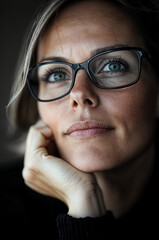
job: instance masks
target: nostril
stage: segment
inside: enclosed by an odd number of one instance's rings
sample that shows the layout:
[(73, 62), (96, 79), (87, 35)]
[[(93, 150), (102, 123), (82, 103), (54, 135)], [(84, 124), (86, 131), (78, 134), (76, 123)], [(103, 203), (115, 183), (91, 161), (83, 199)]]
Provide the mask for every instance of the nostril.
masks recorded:
[(73, 106), (75, 107), (79, 106), (78, 105), (77, 101), (74, 100), (73, 102)]
[(85, 103), (86, 102), (90, 105), (94, 104), (93, 103), (90, 99), (85, 99)]

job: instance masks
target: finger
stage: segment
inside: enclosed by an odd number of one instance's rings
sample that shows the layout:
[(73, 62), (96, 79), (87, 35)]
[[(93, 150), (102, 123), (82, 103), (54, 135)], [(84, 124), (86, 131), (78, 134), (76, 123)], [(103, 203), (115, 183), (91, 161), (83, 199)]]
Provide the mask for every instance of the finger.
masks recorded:
[(42, 120), (41, 119), (37, 121), (34, 125), (36, 127), (45, 127), (46, 125), (46, 123)]
[(24, 161), (24, 165), (32, 165), (36, 164), (37, 159), (39, 162), (43, 154), (48, 155), (47, 148), (46, 150), (48, 143), (50, 137), (51, 139), (52, 133), (52, 132), (45, 124), (45, 126), (40, 128), (36, 126), (32, 126), (29, 131), (26, 143), (26, 149)]
[(47, 195), (49, 191), (48, 192), (49, 188), (48, 190), (48, 185), (44, 183), (46, 182), (44, 180), (41, 176), (41, 173), (37, 171), (37, 173), (35, 170), (28, 168), (25, 167), (22, 172), (22, 175), (26, 185), (33, 189), (34, 190), (43, 194)]
[(49, 140), (52, 136), (53, 135), (51, 130), (46, 124), (44, 127), (40, 127), (40, 128), (36, 126), (31, 127), (28, 134), (27, 141), (27, 147), (29, 147), (31, 149), (35, 149), (43, 147), (46, 147), (48, 144), (48, 138)]
[(22, 172), (22, 175), (26, 185), (35, 191), (36, 191), (42, 194), (49, 196), (51, 196), (60, 200), (64, 202), (65, 202), (64, 194), (61, 193), (61, 191), (59, 191), (57, 187), (54, 187), (54, 183), (53, 185), (50, 181), (49, 182), (42, 172), (37, 172), (34, 170), (29, 168), (29, 169), (25, 167)]

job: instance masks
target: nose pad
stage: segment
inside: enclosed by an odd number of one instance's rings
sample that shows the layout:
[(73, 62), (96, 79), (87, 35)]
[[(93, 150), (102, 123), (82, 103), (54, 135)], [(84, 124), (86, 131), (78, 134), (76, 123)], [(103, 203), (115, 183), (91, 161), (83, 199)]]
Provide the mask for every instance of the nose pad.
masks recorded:
[(99, 103), (99, 99), (98, 95), (96, 91), (96, 88), (89, 77), (87, 73), (84, 69), (79, 69), (78, 72), (76, 72), (75, 82), (72, 90), (70, 93), (70, 98), (71, 104), (73, 107), (82, 106), (96, 107)]

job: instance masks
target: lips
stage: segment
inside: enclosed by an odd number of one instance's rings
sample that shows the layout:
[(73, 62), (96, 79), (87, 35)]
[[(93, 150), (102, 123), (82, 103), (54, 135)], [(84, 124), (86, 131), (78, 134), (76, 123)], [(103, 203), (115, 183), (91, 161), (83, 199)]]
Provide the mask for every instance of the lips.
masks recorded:
[(68, 128), (65, 132), (65, 134), (71, 137), (80, 138), (95, 137), (93, 136), (104, 134), (102, 133), (107, 133), (113, 130), (114, 128), (111, 126), (104, 123), (93, 121), (86, 121), (82, 122), (77, 122), (68, 127)]

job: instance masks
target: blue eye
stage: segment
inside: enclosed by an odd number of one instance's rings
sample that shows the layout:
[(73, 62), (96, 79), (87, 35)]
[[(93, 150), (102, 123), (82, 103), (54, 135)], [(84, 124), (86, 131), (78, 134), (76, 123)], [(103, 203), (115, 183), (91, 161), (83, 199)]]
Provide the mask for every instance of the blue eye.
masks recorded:
[(57, 73), (53, 73), (49, 75), (51, 76), (48, 76), (47, 81), (52, 82), (56, 82), (63, 81), (67, 78), (66, 77), (65, 73), (55, 72)]
[(105, 64), (101, 71), (102, 72), (113, 73), (125, 71), (128, 67), (126, 63), (125, 62), (123, 63), (119, 61), (115, 60), (117, 61), (111, 61)]
[(103, 69), (103, 71), (111, 72), (115, 72), (120, 71), (126, 68), (120, 63), (109, 63), (108, 65), (107, 63)]
[(45, 74), (41, 77), (42, 81), (44, 81), (50, 83), (56, 83), (64, 81), (69, 79), (69, 76), (67, 75), (65, 70), (63, 69), (50, 69), (46, 70)]

